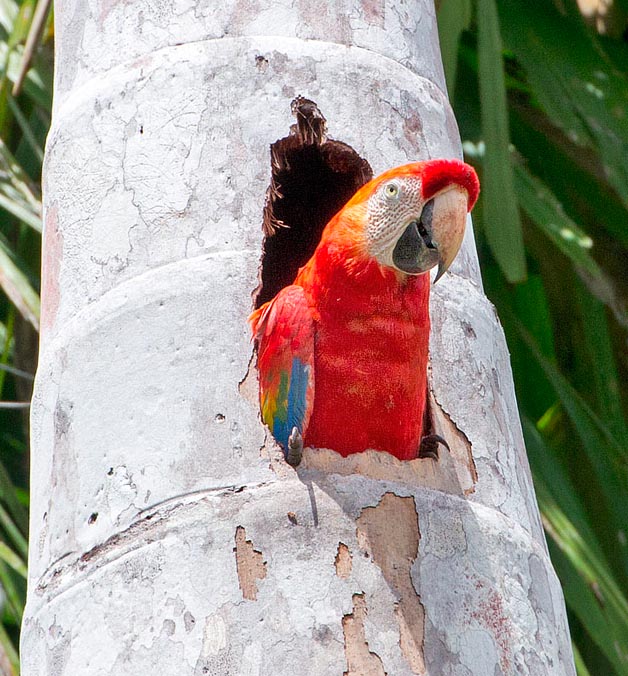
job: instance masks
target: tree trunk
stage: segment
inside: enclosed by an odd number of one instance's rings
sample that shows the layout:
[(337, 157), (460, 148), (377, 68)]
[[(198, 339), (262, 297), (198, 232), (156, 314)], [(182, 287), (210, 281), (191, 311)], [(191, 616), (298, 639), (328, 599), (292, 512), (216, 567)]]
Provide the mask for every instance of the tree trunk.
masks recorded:
[(455, 266), (433, 289), (432, 381), (434, 426), (450, 440), (451, 454), (404, 463), (371, 451), (345, 460), (330, 451), (308, 451), (298, 471), (285, 464), (259, 419), (256, 377), (247, 319), (258, 282), (265, 194), (271, 180), (270, 145), (289, 133), (291, 99), (300, 94), (316, 102), (327, 118), (330, 137), (348, 144), (378, 172), (413, 159), (461, 155), (457, 127), (445, 95), (433, 6), (428, 0), (243, 1), (229, 0), (163, 2), (58, 0), (56, 7), (57, 60), (54, 116), (46, 156), (42, 341), (32, 416), (32, 495), (29, 593), (22, 638), (23, 676), (210, 674), (347, 676), (574, 674), (563, 597), (547, 553), (521, 436), (506, 346), (494, 309), (483, 295), (471, 230)]

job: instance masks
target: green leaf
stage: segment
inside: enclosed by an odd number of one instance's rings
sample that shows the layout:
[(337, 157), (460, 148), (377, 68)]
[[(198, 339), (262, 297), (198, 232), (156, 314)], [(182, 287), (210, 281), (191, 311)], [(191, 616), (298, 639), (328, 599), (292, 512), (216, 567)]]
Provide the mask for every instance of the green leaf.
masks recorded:
[[(542, 276), (535, 272), (529, 274), (526, 281), (508, 288), (509, 293), (498, 299), (494, 297), (494, 301), (501, 305), (507, 304), (518, 318), (527, 328), (544, 356), (553, 361), (556, 357), (552, 329), (552, 319)], [(517, 376), (516, 381), (517, 394), (527, 413), (536, 419), (542, 415), (555, 401), (555, 393), (540, 367), (530, 359), (529, 352), (516, 333), (506, 323), (505, 328), (514, 372)], [(490, 280), (485, 267), (484, 274), (488, 284), (496, 283), (503, 285), (503, 277)]]
[[(41, 221), (41, 212), (42, 208), (38, 188), (0, 137), (0, 196), (2, 200), (1, 206), (18, 216), (22, 222), (28, 225), (40, 235), (42, 230)], [(20, 232), (18, 242), (25, 236)]]
[[(23, 87), (23, 92), (44, 110), (50, 111), (52, 106), (52, 89), (50, 79), (50, 74), (43, 71), (35, 67), (31, 67), (26, 76)], [(8, 72), (8, 78), (13, 83), (18, 76), (23, 55), (23, 48), (19, 45), (11, 55), (9, 59)]]
[[(628, 450), (619, 443), (608, 428), (595, 414), (580, 395), (554, 365), (541, 354), (532, 337), (516, 318), (514, 322), (521, 337), (553, 386), (562, 404), (585, 445), (589, 448), (593, 464), (599, 468), (601, 475), (607, 476), (610, 468), (604, 457), (599, 452), (600, 445), (604, 446), (608, 452), (609, 459), (614, 463), (614, 467), (620, 476), (628, 476)], [(624, 518), (628, 520), (628, 509), (626, 509)], [(628, 508), (628, 493), (625, 497)]]
[(520, 206), (528, 215), (531, 219), (574, 264), (583, 268), (595, 276), (601, 276), (601, 269), (589, 253), (594, 245), (592, 239), (575, 224), (565, 213), (562, 206), (542, 181), (533, 175), (521, 164), (515, 165), (516, 185)]
[(535, 477), (535, 487), (542, 513), (542, 518), (546, 531), (563, 553), (579, 577), (572, 580), (572, 587), (577, 588), (578, 592), (569, 591), (569, 600), (583, 625), (588, 629), (606, 656), (615, 666), (620, 674), (628, 674), (628, 655), (616, 647), (622, 645), (623, 637), (628, 636), (628, 602), (607, 566), (592, 549), (558, 505), (543, 481)]
[(443, 0), (438, 12), (438, 29), (441, 53), (450, 100), (453, 101), (455, 88), (457, 70), (459, 42), (461, 33), (469, 27), (472, 13), (471, 0)]
[[(565, 552), (554, 540), (554, 534), (550, 525), (547, 531), (549, 538), (548, 544), (553, 564), (560, 579), (566, 603), (571, 612), (577, 617), (592, 641), (603, 653), (614, 668), (611, 676), (628, 676), (628, 671), (625, 658), (618, 652), (617, 648), (622, 646), (622, 636), (617, 634), (622, 627), (611, 624), (606, 611), (597, 598), (593, 587), (586, 582)], [(549, 526), (544, 517), (544, 526)]]
[(25, 601), (23, 592), (14, 573), (9, 569), (4, 561), (0, 557), (0, 583), (6, 595), (8, 606), (16, 621), (20, 624), (23, 614)]
[(574, 655), (574, 660), (576, 668), (577, 676), (591, 676), (591, 674), (587, 668), (585, 663), (578, 648), (576, 644), (572, 642), (572, 648)]
[(625, 312), (622, 302), (615, 290), (612, 282), (592, 256), (594, 241), (574, 221), (567, 216), (561, 204), (542, 181), (530, 173), (520, 162), (515, 166), (516, 186), (520, 206), (535, 224), (572, 263), (578, 273), (596, 293), (620, 318)]
[(600, 560), (604, 561), (604, 556), (588, 514), (567, 472), (555, 455), (554, 451), (547, 443), (535, 425), (529, 418), (522, 416), (522, 424), (528, 456), (533, 470), (535, 484), (542, 481), (544, 486), (551, 487), (552, 498), (563, 512), (567, 515), (581, 537), (587, 542), (587, 546), (593, 551)]
[(27, 224), (41, 233), (41, 201), (35, 193), (30, 179), (0, 137), (0, 205), (15, 215)]
[(526, 276), (526, 262), (521, 224), (514, 187), (514, 182), (510, 151), (510, 143), (502, 55), (502, 46), (495, 0), (477, 0), (478, 32), (478, 66), (481, 107), (482, 132), (486, 148), (483, 164), (483, 182), (482, 189), (484, 228), (489, 245), (507, 280), (512, 283), (524, 280)]
[[(0, 462), (0, 501), (6, 505), (10, 513), (11, 519), (17, 526), (22, 534), (26, 535), (28, 532), (28, 511), (24, 504), (20, 501), (13, 483), (3, 464)], [(0, 526), (4, 527), (8, 533), (11, 529), (6, 526), (8, 522), (4, 517), (4, 513), (0, 508)], [(25, 554), (25, 550), (21, 548), (19, 541), (15, 540), (19, 549)]]
[(8, 535), (22, 558), (26, 561), (28, 550), (27, 541), (16, 525), (13, 519), (9, 515), (6, 509), (0, 504), (0, 525)]
[(30, 284), (27, 278), (14, 262), (4, 243), (0, 239), (0, 286), (5, 292), (25, 319), (31, 323), (37, 331), (39, 327), (40, 307), (40, 302), (39, 297)]
[(7, 546), (5, 542), (0, 541), (0, 558), (6, 563), (22, 577), (25, 579), (27, 578), (27, 570), (24, 561)]
[(36, 136), (36, 134), (31, 125), (13, 96), (9, 96), (8, 100), (11, 111), (19, 125), (23, 134), (23, 138), (29, 146), (35, 158), (38, 160), (39, 166), (43, 163), (44, 155), (44, 151)]
[[(623, 563), (624, 570), (628, 570), (628, 552), (625, 545), (628, 532), (628, 493), (625, 488), (628, 484), (627, 451), (613, 436), (609, 429), (595, 414), (583, 399), (552, 363), (541, 354), (532, 337), (516, 318), (510, 319), (535, 360), (543, 370), (545, 375), (554, 388), (566, 413), (571, 421), (582, 443), (582, 447), (595, 473), (599, 486), (603, 487), (604, 493), (598, 497), (605, 505), (616, 540), (620, 545), (619, 555)], [(576, 448), (576, 444), (571, 445)]]
[[(38, 105), (47, 112), (51, 110), (52, 97), (50, 75), (40, 67), (41, 61), (36, 58), (36, 65), (30, 68), (24, 81), (23, 92)], [(4, 92), (8, 92), (7, 81), (13, 83), (19, 74), (24, 51), (22, 44), (10, 45), (5, 41), (0, 40), (0, 74), (4, 72), (4, 77), (0, 79), (2, 84), (0, 102), (2, 115), (6, 113), (7, 100), (3, 98)]]
[(628, 602), (623, 591), (602, 551), (585, 508), (566, 470), (556, 458), (553, 451), (531, 421), (524, 417), (522, 421), (526, 444), (532, 467), (536, 492), (544, 524), (548, 533), (566, 557), (573, 572), (567, 573), (571, 586), (568, 601), (585, 628), (621, 674), (628, 674), (628, 655), (618, 654), (616, 647), (619, 637), (628, 635)]
[(623, 246), (628, 246), (628, 230), (625, 226), (626, 210), (622, 202), (608, 184), (595, 152), (571, 143), (552, 123), (542, 111), (530, 105), (515, 104), (511, 104), (511, 133), (516, 150), (525, 158), (525, 167), (534, 175), (539, 177), (561, 204), (571, 219), (586, 224), (588, 232), (595, 239), (595, 233), (607, 234)]
[(515, 55), (526, 71), (527, 78), (541, 107), (575, 144), (596, 148), (608, 179), (627, 206), (628, 204), (628, 78), (625, 73), (616, 69), (600, 48), (593, 33), (579, 21), (559, 13), (550, 3), (530, 2), (526, 0), (501, 0), (499, 4), (503, 38), (506, 45)]
[[(15, 310), (14, 306), (10, 306), (7, 313), (7, 320), (6, 324), (1, 325), (0, 338), (0, 363), (4, 365), (8, 363), (14, 344), (14, 336)], [(0, 373), (0, 396), (2, 396), (5, 381), (6, 371), (2, 370)]]
[(9, 65), (15, 49), (24, 38), (27, 27), (32, 11), (32, 0), (25, 0), (20, 3), (18, 12), (13, 21), (10, 32), (5, 41), (0, 42), (0, 49), (3, 53), (1, 62), (2, 66), (0, 72), (0, 129), (5, 129), (9, 126), (8, 122), (9, 118), (8, 100), (9, 96), (8, 77)]
[(576, 288), (576, 301), (580, 311), (583, 343), (587, 352), (589, 380), (593, 387), (597, 413), (613, 435), (624, 448), (628, 448), (628, 431), (621, 401), (621, 384), (614, 357), (608, 322), (603, 304), (579, 284)]
[(19, 4), (13, 0), (0, 0), (0, 24), (6, 33), (11, 33), (19, 11)]
[(42, 231), (41, 217), (36, 213), (30, 210), (14, 191), (8, 186), (0, 183), (0, 206), (23, 222), (31, 227), (38, 232)]
[(0, 622), (0, 646), (9, 662), (12, 669), (11, 674), (6, 674), (6, 676), (19, 676), (20, 670), (19, 657), (15, 648), (3, 624)]
[(526, 282), (515, 287), (513, 291), (514, 305), (518, 316), (534, 337), (542, 353), (549, 359), (554, 359), (555, 351), (551, 325), (551, 318), (542, 278), (537, 274), (529, 276)]

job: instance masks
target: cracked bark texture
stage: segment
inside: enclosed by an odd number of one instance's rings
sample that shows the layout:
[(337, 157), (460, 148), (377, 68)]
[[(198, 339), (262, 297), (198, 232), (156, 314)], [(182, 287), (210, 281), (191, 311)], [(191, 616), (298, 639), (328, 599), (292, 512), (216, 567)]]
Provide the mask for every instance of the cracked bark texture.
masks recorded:
[[(55, 7), (57, 59), (53, 123), (46, 152), (42, 343), (32, 414), (32, 486), (29, 591), (22, 636), (23, 676), (218, 674), (336, 676), (343, 673), (450, 676), (575, 674), (561, 589), (549, 562), (520, 431), (507, 352), (499, 322), (483, 294), (470, 226), (459, 259), (433, 292), (432, 380), (438, 429), (457, 441), (450, 454), (405, 464), (378, 452), (343, 461), (330, 451), (307, 451), (298, 472), (283, 463), (259, 420), (247, 318), (258, 279), (264, 197), (270, 180), (269, 145), (288, 133), (291, 99), (299, 94), (316, 101), (328, 120), (329, 135), (352, 146), (376, 171), (420, 158), (461, 155), (456, 123), (446, 98), (432, 2), (427, 0), (158, 0), (58, 0)], [(389, 560), (388, 538), (400, 560)]]

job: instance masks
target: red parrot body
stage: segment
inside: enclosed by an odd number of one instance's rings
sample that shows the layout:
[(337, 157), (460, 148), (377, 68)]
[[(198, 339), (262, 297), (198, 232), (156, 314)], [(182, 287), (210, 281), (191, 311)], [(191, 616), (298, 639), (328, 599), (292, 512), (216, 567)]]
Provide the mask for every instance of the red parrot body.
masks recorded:
[(416, 456), (420, 439), (425, 405), (429, 330), (429, 274), (399, 280), (396, 271), (384, 269), (374, 260), (357, 260), (349, 273), (336, 259), (343, 254), (337, 242), (337, 228), (331, 228), (332, 237), (325, 236), (309, 263), (300, 272), (294, 283), (304, 289), (307, 302), (315, 314), (316, 335), (314, 356), (315, 392), (313, 411), (304, 438), (304, 445), (336, 449), (343, 456), (370, 448), (389, 451), (401, 459), (409, 459)]
[[(327, 225), (315, 253), (298, 274), (293, 284), (279, 292), (275, 298), (254, 312), (250, 319), (258, 347), (262, 417), (275, 437), (286, 448), (291, 431), (296, 427), (307, 446), (330, 448), (345, 456), (368, 449), (387, 451), (404, 461), (418, 456), (427, 391), (430, 277), (412, 258), (427, 256), (436, 263), (432, 250), (436, 248), (419, 219), (426, 203), (447, 189), (465, 193), (464, 216), (478, 195), (477, 179), (472, 169), (460, 161), (440, 160), (397, 167), (365, 185)], [(406, 194), (407, 216), (395, 191)]]

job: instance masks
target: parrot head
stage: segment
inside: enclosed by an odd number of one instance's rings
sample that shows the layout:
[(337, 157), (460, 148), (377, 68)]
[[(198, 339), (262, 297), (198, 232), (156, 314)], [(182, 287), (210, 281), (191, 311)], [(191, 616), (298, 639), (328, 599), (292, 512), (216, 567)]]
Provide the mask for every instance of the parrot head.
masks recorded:
[(467, 214), (476, 202), (479, 192), (479, 182), (474, 169), (462, 161), (439, 159), (408, 164), (389, 170), (363, 186), (347, 205), (349, 211), (353, 207), (361, 209), (364, 226), (363, 239), (368, 255), (376, 259), (381, 265), (407, 275), (423, 274), (438, 265), (437, 280), (445, 273), (457, 254), (463, 239)]

